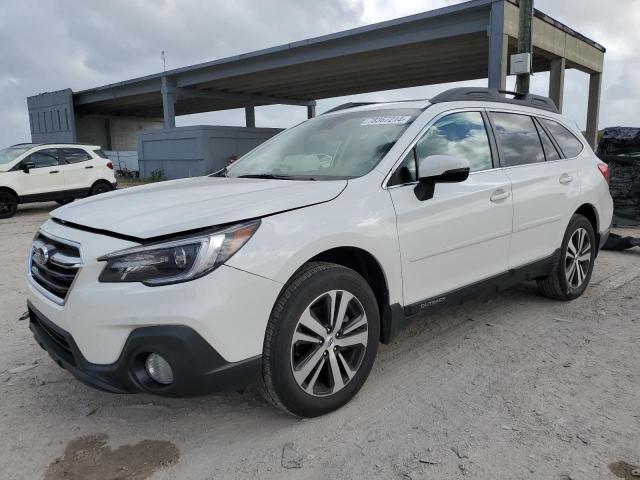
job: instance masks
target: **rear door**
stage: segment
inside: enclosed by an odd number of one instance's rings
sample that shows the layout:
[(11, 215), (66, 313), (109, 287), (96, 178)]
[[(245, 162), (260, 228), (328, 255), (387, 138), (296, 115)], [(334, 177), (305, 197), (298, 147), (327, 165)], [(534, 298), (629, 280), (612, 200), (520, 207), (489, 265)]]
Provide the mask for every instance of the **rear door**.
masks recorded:
[(57, 192), (65, 189), (65, 184), (64, 173), (59, 165), (58, 150), (54, 148), (49, 148), (36, 151), (23, 159), (20, 164), (31, 163), (35, 166), (29, 169), (29, 173), (19, 172), (18, 181), (20, 192), (18, 192), (21, 197), (29, 195), (43, 195), (49, 193)]
[(512, 111), (488, 111), (496, 137), (502, 165), (512, 184), (514, 214), (513, 219), (513, 234), (509, 254), (510, 268), (521, 266), (550, 256), (560, 247), (564, 233), (570, 217), (577, 207), (580, 190), (577, 167), (574, 162), (564, 159), (544, 129), (534, 116)]
[[(508, 253), (512, 224), (511, 188), (509, 178), (494, 162), (495, 150), (486, 128), (486, 119), (480, 111), (466, 110), (443, 114), (433, 122), (389, 178), (387, 184), (396, 212), (402, 266), (404, 301), (414, 312), (429, 307), (437, 296), (505, 272), (508, 268)], [(470, 163), (472, 172), (467, 180), (460, 183), (436, 184), (434, 198), (424, 201), (418, 200), (414, 192), (416, 184), (416, 160), (435, 154), (446, 154), (466, 158)]]
[(62, 148), (60, 151), (60, 158), (61, 164), (64, 170), (65, 181), (67, 190), (74, 190), (87, 189), (91, 187), (93, 176), (93, 171), (96, 167), (92, 157), (86, 150), (79, 148)]

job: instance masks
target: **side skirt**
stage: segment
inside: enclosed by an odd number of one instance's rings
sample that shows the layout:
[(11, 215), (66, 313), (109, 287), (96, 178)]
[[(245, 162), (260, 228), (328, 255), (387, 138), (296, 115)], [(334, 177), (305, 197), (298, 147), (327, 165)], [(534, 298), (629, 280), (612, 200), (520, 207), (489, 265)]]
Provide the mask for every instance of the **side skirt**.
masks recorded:
[(510, 270), (498, 275), (440, 295), (426, 299), (404, 307), (397, 304), (392, 305), (387, 308), (384, 315), (381, 336), (382, 343), (388, 344), (400, 331), (415, 319), (424, 318), (428, 315), (450, 305), (460, 305), (484, 293), (501, 291), (519, 283), (547, 276), (552, 273), (555, 269), (560, 257), (560, 248), (550, 256), (541, 260)]
[(19, 197), (19, 203), (43, 202), (68, 199), (73, 198), (73, 199), (85, 197), (89, 194), (90, 188), (83, 188), (81, 189), (76, 189), (42, 193), (38, 194), (24, 195)]

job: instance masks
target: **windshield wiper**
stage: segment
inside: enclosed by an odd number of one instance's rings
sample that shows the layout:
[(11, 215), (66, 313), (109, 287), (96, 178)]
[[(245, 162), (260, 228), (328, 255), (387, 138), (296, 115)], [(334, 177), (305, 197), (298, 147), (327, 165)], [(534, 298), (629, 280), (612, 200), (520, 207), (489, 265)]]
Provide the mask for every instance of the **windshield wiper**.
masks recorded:
[(215, 172), (210, 175), (212, 177), (227, 177), (227, 171), (228, 171), (227, 167), (223, 167), (223, 168)]
[(263, 173), (261, 174), (248, 174), (240, 175), (236, 178), (249, 178), (266, 179), (289, 180), (306, 180), (315, 181), (316, 179), (312, 177), (304, 177), (284, 175)]

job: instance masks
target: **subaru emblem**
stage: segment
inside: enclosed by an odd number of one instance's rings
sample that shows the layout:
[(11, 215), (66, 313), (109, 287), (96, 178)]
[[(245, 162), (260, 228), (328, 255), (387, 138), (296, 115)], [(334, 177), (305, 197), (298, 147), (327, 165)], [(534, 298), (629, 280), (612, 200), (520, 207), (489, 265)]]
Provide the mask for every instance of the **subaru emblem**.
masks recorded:
[(34, 247), (33, 260), (37, 265), (41, 266), (45, 266), (49, 259), (49, 251), (45, 245), (40, 245), (42, 246)]

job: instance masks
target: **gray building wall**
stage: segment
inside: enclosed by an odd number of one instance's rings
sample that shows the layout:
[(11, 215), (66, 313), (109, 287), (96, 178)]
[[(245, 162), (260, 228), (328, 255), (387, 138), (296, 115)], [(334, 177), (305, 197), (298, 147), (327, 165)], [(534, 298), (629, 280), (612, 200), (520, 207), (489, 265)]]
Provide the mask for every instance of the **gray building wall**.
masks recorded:
[(142, 130), (148, 129), (163, 128), (163, 119), (132, 117), (115, 117), (95, 115), (76, 116), (77, 138), (79, 142), (100, 145), (104, 150), (125, 151), (137, 150), (138, 140), (138, 136)]
[(158, 130), (145, 130), (139, 135), (138, 146), (138, 153), (141, 178), (151, 176), (153, 171), (161, 171), (166, 178), (172, 179), (205, 175), (216, 171), (228, 165), (233, 156), (240, 157), (249, 151), (281, 131), (281, 129), (269, 128), (254, 128), (219, 126), (189, 126)]
[(37, 143), (71, 143), (76, 141), (75, 120), (73, 102), (73, 98), (71, 89), (67, 89), (54, 92), (50, 92), (37, 95), (27, 98), (28, 110), (32, 142)]

